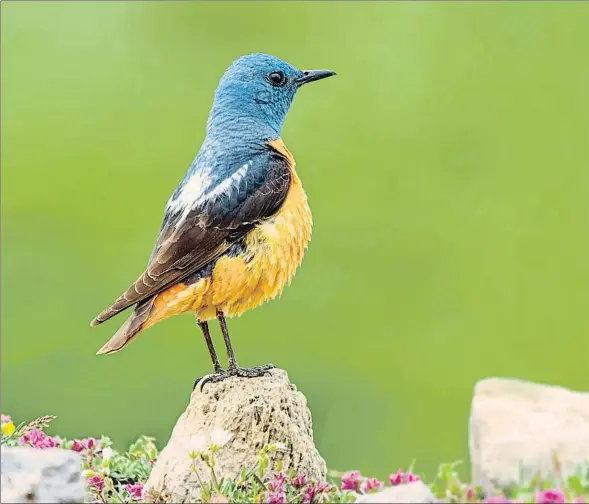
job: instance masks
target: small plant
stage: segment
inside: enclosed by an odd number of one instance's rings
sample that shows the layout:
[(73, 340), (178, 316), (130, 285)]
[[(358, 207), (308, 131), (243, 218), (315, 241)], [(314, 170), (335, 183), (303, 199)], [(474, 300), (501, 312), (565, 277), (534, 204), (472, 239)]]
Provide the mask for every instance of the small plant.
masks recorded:
[(55, 417), (47, 416), (39, 418), (29, 423), (16, 426), (9, 415), (2, 415), (1, 429), (2, 433), (1, 443), (5, 446), (28, 446), (38, 449), (60, 448), (69, 449), (79, 453), (82, 457), (84, 473), (88, 483), (88, 490), (93, 502), (105, 503), (110, 502), (127, 503), (141, 500), (143, 486), (147, 479), (158, 454), (153, 438), (142, 436), (130, 446), (126, 453), (120, 453), (112, 448), (112, 442), (109, 437), (67, 440), (66, 438), (49, 436), (43, 431)]
[[(255, 464), (249, 468), (243, 468), (238, 478), (226, 478), (218, 476), (215, 471), (215, 456), (231, 438), (231, 434), (223, 431), (212, 432), (211, 438), (223, 439), (223, 444), (214, 442), (209, 445), (203, 445), (188, 453), (192, 461), (192, 469), (199, 481), (201, 497), (204, 502), (217, 503), (227, 503), (231, 502), (242, 503), (268, 503), (272, 504), (285, 503), (335, 503), (352, 502), (356, 500), (353, 495), (331, 483), (323, 481), (308, 481), (305, 475), (283, 470), (282, 461), (278, 460), (274, 471), (270, 471), (270, 455), (286, 449), (284, 445), (277, 443), (264, 446), (259, 452)], [(204, 481), (200, 472), (208, 473), (208, 478)]]
[[(286, 447), (279, 443), (263, 446), (253, 467), (243, 469), (237, 478), (222, 477), (216, 473), (216, 456), (231, 439), (231, 433), (216, 430), (207, 435), (198, 436), (187, 452), (200, 487), (202, 501), (210, 503), (352, 503), (365, 494), (377, 492), (388, 486), (396, 486), (419, 481), (426, 481), (425, 476), (414, 473), (413, 463), (406, 472), (400, 469), (390, 475), (387, 482), (364, 476), (358, 471), (341, 472), (329, 471), (329, 481), (311, 481), (305, 475), (283, 468), (279, 459), (270, 471), (272, 455)], [(45, 434), (44, 430), (55, 417), (44, 416), (26, 424), (15, 425), (10, 416), (1, 415), (1, 443), (5, 446), (25, 445), (38, 449), (62, 448), (76, 451), (81, 455), (92, 503), (135, 503), (147, 498), (154, 502), (170, 502), (170, 497), (163, 491), (157, 495), (144, 495), (143, 488), (158, 457), (158, 452), (153, 437), (141, 436), (123, 453), (114, 450), (109, 437), (67, 440), (59, 436), (52, 437)], [(481, 487), (462, 482), (457, 471), (460, 462), (440, 465), (436, 476), (428, 486), (439, 503), (532, 503), (536, 504), (589, 502), (589, 463), (579, 466), (573, 475), (563, 479), (560, 473), (560, 464), (555, 456), (556, 477), (548, 482), (536, 477), (528, 481), (521, 475), (519, 484), (492, 495), (485, 495)]]

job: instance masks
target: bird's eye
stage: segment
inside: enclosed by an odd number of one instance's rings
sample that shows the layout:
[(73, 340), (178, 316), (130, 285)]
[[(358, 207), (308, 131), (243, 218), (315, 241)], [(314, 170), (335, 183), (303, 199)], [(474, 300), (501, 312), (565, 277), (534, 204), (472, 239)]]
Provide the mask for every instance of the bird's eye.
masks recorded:
[(271, 72), (267, 77), (268, 81), (274, 86), (283, 86), (286, 82), (286, 78), (285, 74), (281, 71), (274, 71), (276, 72)]

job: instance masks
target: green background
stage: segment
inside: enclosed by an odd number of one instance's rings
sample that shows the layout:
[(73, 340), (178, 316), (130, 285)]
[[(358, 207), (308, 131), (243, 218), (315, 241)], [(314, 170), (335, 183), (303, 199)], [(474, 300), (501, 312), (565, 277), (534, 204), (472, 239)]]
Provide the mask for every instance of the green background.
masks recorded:
[(589, 317), (589, 5), (585, 3), (163, 3), (8, 3), (2, 2), (2, 409), (20, 421), (48, 413), (59, 416), (50, 431), (70, 437), (109, 434), (121, 448), (141, 432), (157, 436), (161, 446), (186, 405), (194, 378), (211, 371), (206, 347), (191, 315), (173, 318), (144, 333), (121, 353), (101, 358), (93, 355), (125, 319), (125, 315), (93, 330), (88, 323), (132, 282), (144, 268), (159, 229), (165, 203), (199, 148), (215, 86), (226, 67), (239, 55), (259, 51), (272, 53), (301, 68), (332, 68), (339, 76), (304, 88), (297, 97), (282, 132), (309, 196), (315, 223), (313, 240), (300, 272), (281, 298), (230, 322), (236, 353), (243, 366), (271, 362), (288, 370), (290, 378), (308, 396), (319, 450), (334, 470), (358, 469), (380, 478), (417, 458), (417, 468), (430, 475), (439, 462), (468, 458), (467, 427), (472, 388), (478, 379), (498, 374), (588, 389)]

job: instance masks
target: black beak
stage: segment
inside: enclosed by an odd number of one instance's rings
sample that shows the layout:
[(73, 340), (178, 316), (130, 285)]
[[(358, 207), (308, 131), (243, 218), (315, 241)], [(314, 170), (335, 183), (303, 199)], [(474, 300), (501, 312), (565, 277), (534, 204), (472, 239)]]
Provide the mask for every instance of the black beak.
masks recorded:
[(336, 72), (329, 70), (306, 70), (308, 71), (303, 71), (303, 75), (297, 79), (297, 85), (301, 86), (310, 82), (319, 80), (336, 75)]

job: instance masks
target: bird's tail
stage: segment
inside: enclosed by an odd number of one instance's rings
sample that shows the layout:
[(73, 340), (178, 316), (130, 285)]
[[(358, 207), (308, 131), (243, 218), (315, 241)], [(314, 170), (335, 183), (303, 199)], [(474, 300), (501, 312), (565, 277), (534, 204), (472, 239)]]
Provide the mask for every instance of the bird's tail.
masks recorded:
[(137, 306), (132, 314), (113, 336), (110, 338), (96, 354), (97, 355), (109, 354), (117, 352), (127, 345), (145, 326), (151, 312), (155, 297)]

